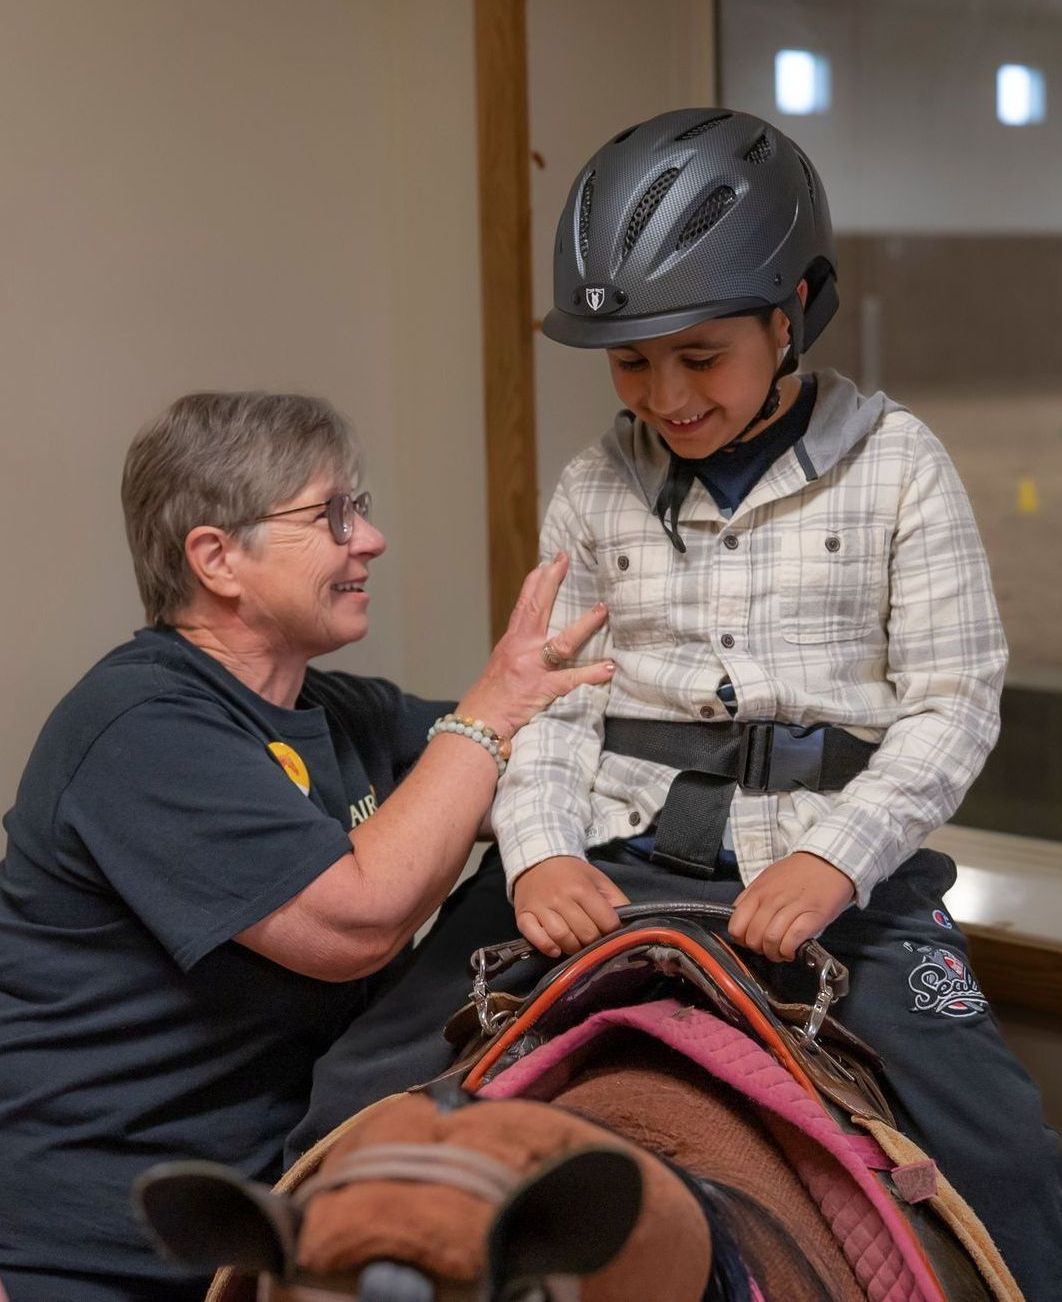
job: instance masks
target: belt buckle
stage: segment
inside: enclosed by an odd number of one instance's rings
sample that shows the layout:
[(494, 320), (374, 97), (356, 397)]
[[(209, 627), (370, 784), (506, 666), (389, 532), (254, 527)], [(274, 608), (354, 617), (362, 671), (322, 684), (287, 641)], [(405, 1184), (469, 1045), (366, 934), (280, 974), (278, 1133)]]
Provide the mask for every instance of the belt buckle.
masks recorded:
[(769, 790), (792, 791), (800, 788), (819, 790), (826, 728), (822, 725), (809, 728), (775, 724), (772, 744), (769, 777)]
[(802, 788), (817, 790), (820, 782), (825, 732), (824, 726), (807, 728), (797, 725), (787, 725), (770, 722), (746, 724), (738, 757), (738, 781), (743, 789), (761, 793), (772, 791), (790, 791)]

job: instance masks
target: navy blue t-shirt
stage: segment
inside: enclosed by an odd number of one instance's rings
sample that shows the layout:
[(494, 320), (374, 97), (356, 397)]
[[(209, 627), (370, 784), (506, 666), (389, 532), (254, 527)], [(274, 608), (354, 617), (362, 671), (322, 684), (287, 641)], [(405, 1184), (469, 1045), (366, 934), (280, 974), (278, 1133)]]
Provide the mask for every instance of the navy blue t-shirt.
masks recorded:
[(365, 983), (324, 983), (289, 971), (230, 939), (292, 897), (350, 849), (347, 831), (373, 813), (420, 754), (431, 721), (451, 705), (404, 695), (389, 681), (309, 670), (295, 710), (272, 706), (172, 630), (145, 630), (97, 664), (61, 703), (45, 725), (5, 822), (10, 844), (0, 871), (0, 1153), (0, 1278), (5, 1265), (162, 1277), (166, 1274), (128, 1210), (131, 1180), (154, 1161), (195, 1157), (232, 1162), (252, 1178), (276, 1178), (284, 1136), (305, 1110), (313, 1062), (364, 1005)]

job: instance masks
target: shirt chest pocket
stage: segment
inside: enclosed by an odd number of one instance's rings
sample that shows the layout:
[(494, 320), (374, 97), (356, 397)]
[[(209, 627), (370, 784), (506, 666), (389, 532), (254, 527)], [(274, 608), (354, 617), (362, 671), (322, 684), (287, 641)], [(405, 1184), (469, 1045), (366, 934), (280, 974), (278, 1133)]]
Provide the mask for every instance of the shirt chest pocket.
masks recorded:
[(670, 544), (662, 533), (659, 541), (640, 538), (599, 547), (598, 561), (609, 609), (609, 626), (616, 647), (635, 647), (669, 639), (668, 597), (671, 568)]
[(821, 525), (782, 535), (780, 554), (780, 626), (784, 641), (800, 644), (825, 643), (859, 638), (875, 627), (880, 627), (888, 606), (888, 535), (883, 525), (848, 525), (832, 529)]

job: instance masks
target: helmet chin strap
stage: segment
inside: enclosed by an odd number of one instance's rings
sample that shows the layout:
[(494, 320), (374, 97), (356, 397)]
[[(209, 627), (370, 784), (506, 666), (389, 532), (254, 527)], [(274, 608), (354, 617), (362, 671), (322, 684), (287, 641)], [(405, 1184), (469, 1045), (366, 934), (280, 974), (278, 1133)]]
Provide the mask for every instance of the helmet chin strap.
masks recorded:
[(721, 446), (728, 447), (736, 442), (740, 442), (756, 425), (771, 419), (777, 411), (781, 401), (779, 381), (786, 376), (796, 371), (798, 362), (791, 342), (785, 349), (781, 360), (772, 378), (768, 392), (761, 406), (744, 428)]
[(720, 451), (744, 439), (755, 426), (770, 419), (776, 414), (781, 402), (780, 380), (796, 371), (804, 336), (804, 317), (803, 302), (795, 289), (785, 300), (777, 305), (789, 323), (789, 339), (785, 347), (779, 350), (779, 360), (764, 401), (746, 425), (715, 451)]

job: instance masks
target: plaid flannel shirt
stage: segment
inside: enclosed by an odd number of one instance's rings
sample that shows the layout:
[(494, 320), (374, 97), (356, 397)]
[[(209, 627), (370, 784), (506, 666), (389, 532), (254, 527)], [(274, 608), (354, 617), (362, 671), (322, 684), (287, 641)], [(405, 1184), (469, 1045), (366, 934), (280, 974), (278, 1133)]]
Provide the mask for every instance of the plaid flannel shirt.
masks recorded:
[(675, 550), (651, 510), (667, 469), (668, 453), (651, 429), (622, 412), (612, 433), (567, 466), (547, 513), (540, 539), (543, 557), (567, 550), (571, 567), (554, 611), (553, 633), (601, 599), (609, 603), (609, 623), (580, 653), (582, 662), (611, 656), (618, 666), (611, 685), (578, 688), (519, 730), (492, 815), (510, 885), (522, 871), (553, 855), (585, 856), (588, 848), (647, 830), (663, 806), (675, 769), (602, 750), (604, 717), (730, 721), (716, 690), (727, 676), (735, 688), (738, 721), (770, 720), (799, 725), (836, 724), (880, 745), (868, 767), (838, 792), (734, 793), (730, 831), (744, 882), (787, 853), (810, 850), (850, 876), (860, 905), (956, 808), (996, 740), (1006, 648), (982, 546), (964, 488), (943, 446), (921, 422), (880, 394), (864, 400), (849, 381), (824, 371), (807, 434), (772, 465), (729, 520), (696, 481), (679, 516), (686, 553)]

